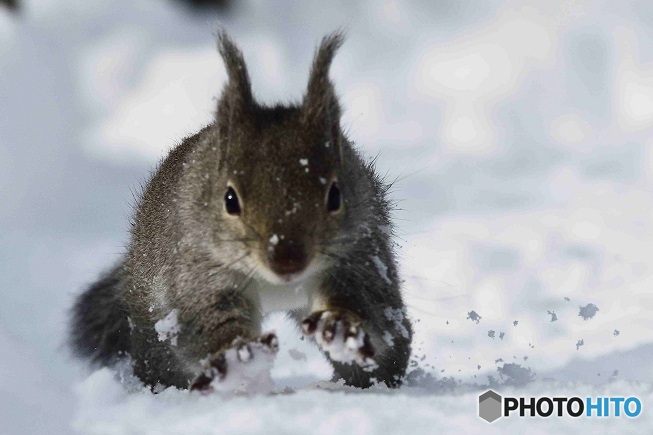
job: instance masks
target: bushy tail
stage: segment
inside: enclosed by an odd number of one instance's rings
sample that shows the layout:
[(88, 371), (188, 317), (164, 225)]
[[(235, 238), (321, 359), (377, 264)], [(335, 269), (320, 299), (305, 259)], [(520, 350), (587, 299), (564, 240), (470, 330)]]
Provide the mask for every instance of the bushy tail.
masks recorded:
[(129, 351), (130, 331), (127, 308), (122, 297), (123, 267), (121, 263), (104, 275), (88, 289), (78, 297), (72, 310), (72, 317), (70, 327), (70, 345), (75, 355), (90, 359), (93, 363), (101, 365), (110, 365)]

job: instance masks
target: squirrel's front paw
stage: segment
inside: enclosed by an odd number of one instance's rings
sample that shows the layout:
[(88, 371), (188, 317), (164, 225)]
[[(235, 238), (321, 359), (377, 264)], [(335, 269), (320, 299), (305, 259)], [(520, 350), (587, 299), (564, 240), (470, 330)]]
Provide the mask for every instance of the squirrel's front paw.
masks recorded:
[(302, 328), (305, 335), (313, 337), (318, 345), (323, 351), (328, 352), (330, 358), (335, 361), (346, 363), (356, 362), (359, 366), (366, 367), (375, 365), (373, 358), (374, 350), (370, 342), (369, 336), (362, 328), (362, 321), (351, 312), (343, 310), (325, 310), (314, 312), (302, 321)]
[(269, 374), (272, 362), (278, 350), (278, 339), (274, 333), (266, 333), (249, 342), (239, 338), (235, 340), (231, 348), (214, 354), (202, 361), (202, 372), (191, 382), (190, 391), (197, 390), (204, 392), (210, 392), (214, 390), (245, 392), (259, 392), (270, 391), (274, 386)]

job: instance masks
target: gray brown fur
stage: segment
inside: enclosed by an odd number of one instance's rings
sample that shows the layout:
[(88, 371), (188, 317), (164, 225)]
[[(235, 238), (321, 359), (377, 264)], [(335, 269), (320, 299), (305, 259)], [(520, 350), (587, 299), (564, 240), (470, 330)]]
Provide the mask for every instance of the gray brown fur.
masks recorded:
[[(343, 38), (339, 32), (324, 38), (314, 58), (306, 94), (300, 104), (266, 107), (254, 101), (243, 55), (224, 32), (219, 33), (219, 46), (228, 74), (228, 81), (218, 102), (216, 121), (174, 148), (151, 177), (137, 205), (132, 224), (130, 245), (123, 262), (79, 297), (73, 311), (70, 340), (77, 354), (107, 366), (123, 355), (130, 354), (136, 376), (149, 385), (163, 384), (184, 388), (201, 372), (200, 360), (227, 349), (237, 337), (251, 339), (259, 335), (264, 299), (273, 292), (287, 295), (289, 285), (269, 283), (276, 278), (267, 266), (282, 244), (292, 240), (304, 246), (309, 263), (301, 281), (306, 287), (307, 303), (286, 308), (291, 317), (299, 321), (317, 309), (344, 312), (359, 319), (372, 347), (378, 368), (366, 372), (355, 364), (334, 363), (335, 378), (343, 378), (349, 384), (367, 388), (374, 379), (398, 387), (406, 371), (412, 333), (410, 321), (405, 314), (393, 248), (388, 187), (342, 133), (340, 125), (340, 107), (328, 72), (333, 57)], [(158, 339), (154, 324), (177, 308), (181, 330), (176, 345)], [(336, 176), (343, 198), (343, 210), (334, 216), (326, 212), (324, 204), (330, 182)], [(236, 217), (225, 214), (224, 197), (228, 182), (236, 187), (243, 213)], [(277, 234), (285, 241), (277, 246), (269, 240)]]

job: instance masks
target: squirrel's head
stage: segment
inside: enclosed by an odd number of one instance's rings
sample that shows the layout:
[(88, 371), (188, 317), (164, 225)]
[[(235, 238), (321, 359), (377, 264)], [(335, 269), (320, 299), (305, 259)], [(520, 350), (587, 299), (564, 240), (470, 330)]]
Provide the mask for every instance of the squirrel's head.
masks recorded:
[(218, 103), (216, 122), (220, 152), (218, 166), (219, 180), (212, 190), (221, 202), (215, 233), (229, 236), (242, 242), (230, 249), (233, 256), (242, 256), (242, 263), (254, 273), (273, 283), (287, 282), (322, 268), (328, 260), (324, 248), (336, 241), (341, 232), (346, 215), (344, 197), (348, 189), (342, 183), (342, 145), (345, 140), (340, 124), (340, 107), (328, 74), (331, 62), (344, 37), (339, 32), (324, 38), (315, 54), (305, 94), (301, 103), (269, 107), (259, 104), (254, 99), (247, 70), (242, 53), (225, 33), (219, 35), (219, 50), (226, 67), (228, 79)]

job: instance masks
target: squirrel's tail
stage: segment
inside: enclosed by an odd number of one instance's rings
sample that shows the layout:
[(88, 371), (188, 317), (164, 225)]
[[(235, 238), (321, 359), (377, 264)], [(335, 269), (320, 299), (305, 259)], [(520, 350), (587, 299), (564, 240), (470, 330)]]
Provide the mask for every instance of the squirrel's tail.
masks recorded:
[(123, 273), (123, 264), (121, 263), (103, 276), (78, 297), (72, 309), (72, 316), (70, 327), (69, 343), (75, 355), (90, 359), (93, 363), (101, 365), (110, 365), (129, 352), (130, 342), (130, 328), (127, 307), (122, 297)]

